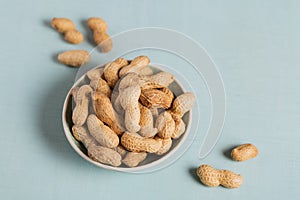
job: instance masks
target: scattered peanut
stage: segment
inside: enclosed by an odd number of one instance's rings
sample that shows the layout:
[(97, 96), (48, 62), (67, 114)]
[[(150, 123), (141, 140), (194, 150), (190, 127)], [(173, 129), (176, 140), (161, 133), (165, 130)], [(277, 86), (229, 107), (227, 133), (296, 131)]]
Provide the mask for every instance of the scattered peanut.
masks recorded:
[(137, 134), (126, 132), (122, 135), (121, 139), (121, 143), (125, 149), (135, 152), (143, 152), (154, 153), (158, 151), (161, 148), (162, 142), (151, 138), (144, 138)]
[(93, 31), (100, 30), (98, 31), (106, 32), (107, 30), (107, 26), (106, 22), (102, 19), (97, 17), (92, 17), (88, 19), (87, 24), (88, 22), (88, 27)]
[(64, 33), (65, 35), (64, 37), (67, 42), (74, 44), (78, 44), (82, 42), (83, 41), (83, 37), (82, 33), (77, 30), (76, 29), (74, 24), (70, 19), (64, 18), (53, 18), (51, 22), (51, 26), (56, 30), (61, 33)]
[(87, 119), (87, 123), (88, 129), (90, 133), (100, 145), (110, 148), (113, 148), (119, 145), (119, 139), (116, 133), (115, 133), (107, 126), (100, 120), (98, 119), (96, 115), (90, 114)]
[(150, 63), (150, 59), (146, 56), (139, 56), (135, 58), (133, 58), (135, 59), (131, 61), (130, 64), (122, 68), (119, 73), (119, 77), (121, 77), (128, 73), (133, 72), (137, 73), (138, 72)]
[(177, 97), (173, 102), (173, 104), (171, 110), (172, 115), (175, 115), (181, 117), (188, 111), (191, 109), (195, 101), (195, 97), (193, 93), (187, 92)]
[(69, 50), (71, 51), (66, 51), (58, 55), (58, 61), (66, 65), (67, 65), (75, 67), (79, 67), (84, 64), (88, 63), (90, 61), (90, 57), (88, 52), (84, 50)]
[(83, 41), (83, 37), (82, 33), (77, 30), (70, 30), (66, 32), (64, 36), (64, 39), (70, 43), (74, 44), (78, 44), (82, 42)]
[(220, 185), (221, 185), (227, 188), (237, 188), (241, 186), (243, 180), (241, 175), (237, 174), (234, 173), (228, 170), (218, 170), (208, 165), (200, 165), (197, 170), (197, 174), (203, 184), (206, 185), (210, 187), (216, 187)]
[(82, 126), (85, 122), (87, 118), (88, 114), (89, 99), (88, 95), (90, 95), (92, 91), (92, 89), (91, 87), (87, 85), (82, 85), (78, 90), (75, 95), (76, 98), (74, 98), (76, 106), (75, 107), (72, 114), (72, 120), (75, 125)]
[(231, 152), (231, 156), (233, 160), (238, 161), (243, 161), (256, 157), (258, 154), (258, 149), (252, 144), (244, 144), (234, 148)]
[(103, 19), (95, 17), (93, 17), (88, 19), (88, 24), (89, 28), (93, 31), (93, 37), (96, 44), (100, 49), (101, 52), (107, 52), (111, 50), (112, 48), (112, 41), (109, 35), (106, 33), (107, 29), (107, 25)]
[(158, 129), (158, 133), (157, 135), (162, 138), (166, 138), (166, 139), (171, 137), (174, 132), (175, 128), (175, 123), (173, 119), (171, 114), (169, 112), (165, 111), (159, 115), (156, 121), (156, 125), (154, 126)]
[(126, 166), (131, 167), (135, 167), (144, 160), (146, 159), (147, 155), (147, 153), (145, 152), (129, 152), (122, 161)]
[(61, 33), (64, 33), (70, 30), (76, 30), (74, 23), (69, 19), (67, 18), (53, 18), (51, 22), (51, 26), (56, 30)]
[(139, 103), (140, 111), (140, 120), (139, 124), (141, 128), (139, 132), (140, 135), (144, 137), (153, 137), (157, 132), (157, 128), (154, 128), (153, 125), (153, 116), (150, 110), (146, 107), (140, 104)]

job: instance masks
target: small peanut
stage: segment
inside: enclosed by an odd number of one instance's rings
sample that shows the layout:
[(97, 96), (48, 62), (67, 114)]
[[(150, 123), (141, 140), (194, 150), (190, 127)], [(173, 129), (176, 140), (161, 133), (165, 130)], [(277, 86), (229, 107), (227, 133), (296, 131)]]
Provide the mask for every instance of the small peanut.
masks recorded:
[(112, 48), (112, 41), (109, 35), (106, 33), (107, 29), (107, 25), (105, 21), (103, 19), (95, 17), (93, 17), (88, 19), (88, 24), (89, 28), (93, 31), (93, 35), (94, 41), (98, 47), (99, 47), (101, 52), (107, 52), (111, 50)]
[(155, 89), (145, 89), (141, 91), (140, 100), (143, 105), (149, 108), (153, 107), (158, 108), (162, 108), (166, 109), (170, 108), (174, 97), (172, 91), (165, 87), (161, 87), (163, 88)]
[(83, 37), (82, 33), (77, 30), (76, 29), (74, 24), (70, 19), (64, 18), (53, 18), (51, 22), (51, 26), (56, 30), (59, 32), (64, 34), (64, 37), (67, 42), (74, 44), (78, 44), (82, 42), (83, 41)]
[(115, 111), (114, 110), (110, 100), (108, 96), (100, 92), (94, 92), (92, 95), (93, 103), (93, 107), (97, 117), (103, 122), (107, 124), (115, 133), (119, 135), (124, 131), (116, 121)]
[(58, 61), (62, 63), (63, 64), (75, 67), (79, 67), (84, 64), (88, 63), (90, 60), (90, 56), (88, 52), (84, 50), (70, 50), (59, 54), (58, 57)]
[(83, 37), (82, 33), (77, 30), (70, 30), (66, 32), (65, 31), (64, 39), (68, 42), (74, 44), (78, 44), (82, 42), (83, 41)]
[(92, 92), (92, 88), (91, 87), (87, 85), (84, 85), (80, 87), (74, 96), (75, 98), (74, 97), (75, 104), (76, 104), (72, 114), (72, 120), (75, 125), (82, 126), (85, 122), (87, 118), (88, 114), (89, 99), (88, 94), (89, 96)]
[(171, 134), (171, 138), (176, 139), (180, 137), (185, 131), (186, 126), (184, 122), (181, 118), (177, 116), (173, 116), (173, 118), (175, 122), (175, 129), (172, 135)]
[(121, 139), (121, 143), (125, 149), (135, 152), (145, 152), (154, 153), (158, 151), (161, 148), (162, 142), (151, 138), (144, 138), (137, 134), (133, 133), (126, 132), (122, 135)]
[(171, 110), (172, 115), (175, 115), (181, 117), (192, 108), (192, 107), (195, 102), (195, 98), (194, 94), (190, 92), (185, 92), (187, 93), (182, 94), (176, 98), (175, 99), (173, 102), (173, 104)]
[(128, 73), (132, 72), (136, 72), (136, 73), (138, 72), (150, 63), (150, 59), (146, 56), (139, 56), (135, 58), (130, 62), (130, 64), (122, 68), (119, 73), (119, 77), (121, 77)]
[(109, 35), (105, 32), (104, 32), (97, 30), (95, 31), (94, 32), (93, 36), (96, 46), (97, 44), (101, 52), (105, 53), (111, 51), (112, 47), (113, 43), (112, 45), (112, 40)]
[(156, 152), (155, 153), (155, 154), (160, 155), (162, 155), (168, 152), (170, 149), (172, 145), (172, 139), (170, 138), (164, 139), (157, 136), (154, 138), (159, 141), (162, 141), (162, 145), (160, 149)]
[(111, 165), (113, 166), (117, 166), (121, 165), (121, 162), (122, 158), (120, 154), (112, 149), (105, 147), (93, 145), (88, 148), (88, 154), (91, 159), (97, 162), (98, 162)]
[(109, 86), (113, 88), (119, 79), (119, 78), (118, 74), (120, 69), (125, 66), (128, 65), (128, 61), (126, 59), (122, 58), (117, 58), (116, 60), (106, 65), (104, 69), (104, 76), (106, 80), (109, 85)]
[(244, 144), (234, 148), (231, 152), (231, 156), (233, 160), (238, 161), (243, 161), (256, 157), (258, 154), (258, 149), (252, 144)]
[(64, 33), (70, 30), (76, 30), (74, 23), (69, 19), (67, 18), (53, 18), (51, 22), (51, 26), (56, 30), (61, 33)]
[(146, 107), (140, 104), (139, 103), (140, 111), (140, 120), (139, 124), (141, 128), (139, 132), (140, 135), (144, 137), (153, 137), (157, 132), (157, 128), (154, 128), (153, 125), (153, 116), (150, 110)]
[(107, 26), (106, 22), (102, 19), (97, 17), (92, 17), (88, 19), (87, 24), (88, 22), (88, 27), (93, 31), (100, 30), (98, 31), (106, 32), (107, 30)]
[(106, 147), (111, 148), (117, 147), (119, 143), (119, 139), (116, 133), (113, 132), (108, 126), (104, 125), (104, 123), (95, 116), (97, 115), (90, 114), (87, 119), (87, 123), (88, 129), (90, 133), (99, 144)]
[(166, 139), (171, 137), (174, 132), (175, 128), (175, 122), (172, 117), (172, 116), (169, 112), (165, 111), (159, 115), (156, 121), (156, 125), (154, 126), (158, 129), (158, 133), (157, 135), (162, 138), (166, 138)]
[(147, 153), (145, 152), (129, 152), (122, 161), (126, 166), (131, 167), (135, 167), (144, 160), (146, 159), (147, 155)]
[(216, 187), (220, 185), (221, 185), (227, 188), (236, 188), (240, 187), (243, 181), (242, 175), (236, 174), (228, 170), (218, 170), (208, 165), (200, 165), (197, 170), (197, 174), (203, 184), (208, 186), (211, 187)]
[(125, 88), (119, 95), (120, 97), (120, 103), (123, 108), (125, 111), (125, 125), (126, 129), (130, 132), (134, 132), (134, 133), (140, 130), (140, 124), (139, 126), (140, 116), (140, 110), (139, 106), (138, 101), (141, 91), (139, 86), (137, 85), (135, 86), (133, 86)]

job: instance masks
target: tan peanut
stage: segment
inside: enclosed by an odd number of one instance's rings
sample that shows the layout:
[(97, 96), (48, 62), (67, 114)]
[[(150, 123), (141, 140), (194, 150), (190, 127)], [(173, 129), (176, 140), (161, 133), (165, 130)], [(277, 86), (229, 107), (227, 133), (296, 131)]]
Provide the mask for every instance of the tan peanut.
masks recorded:
[(102, 19), (97, 17), (92, 17), (88, 19), (87, 24), (88, 22), (88, 27), (93, 31), (99, 30), (100, 31), (106, 32), (107, 30), (107, 25), (105, 21), (105, 20)]
[(164, 87), (168, 87), (174, 80), (174, 76), (171, 74), (167, 72), (160, 72), (158, 73), (153, 75), (147, 76), (141, 76), (140, 86), (141, 86), (143, 90), (146, 89), (161, 88), (162, 86)]
[(101, 78), (97, 78), (99, 79), (94, 79), (90, 81), (90, 85), (97, 93), (101, 93), (107, 96), (107, 97), (111, 97), (111, 94), (112, 92), (109, 86), (105, 80)]
[(110, 37), (106, 32), (107, 30), (107, 26), (106, 22), (102, 19), (97, 17), (92, 17), (88, 19), (88, 27), (93, 31), (93, 35), (94, 41), (98, 47), (99, 47), (101, 52), (107, 52), (111, 50), (112, 48), (112, 41)]
[(211, 187), (216, 187), (220, 185), (221, 185), (227, 188), (236, 188), (240, 187), (243, 181), (242, 175), (236, 174), (228, 170), (218, 170), (208, 165), (200, 165), (197, 170), (197, 174), (203, 184), (208, 186)]
[(172, 115), (175, 115), (181, 117), (192, 108), (194, 103), (195, 103), (195, 98), (194, 94), (190, 92), (186, 92), (177, 97), (173, 102), (171, 110)]
[(165, 87), (161, 87), (163, 88), (155, 89), (145, 89), (141, 91), (140, 100), (143, 105), (149, 108), (154, 107), (158, 108), (162, 108), (166, 109), (170, 108), (174, 97), (172, 91)]
[(126, 132), (122, 135), (121, 139), (121, 143), (125, 149), (126, 149), (133, 152), (144, 152), (153, 153), (157, 152), (160, 148), (162, 144), (162, 141), (160, 141), (150, 138), (144, 138), (137, 134)]
[(147, 155), (147, 153), (145, 152), (129, 152), (122, 161), (126, 166), (131, 167), (135, 167), (144, 160), (146, 159)]
[(104, 71), (104, 67), (99, 67), (101, 68), (97, 68), (90, 70), (86, 73), (87, 77), (91, 80), (98, 79), (102, 77)]
[(72, 113), (72, 120), (75, 125), (82, 126), (85, 122), (87, 118), (88, 114), (89, 98), (88, 94), (89, 96), (92, 92), (92, 88), (91, 87), (87, 85), (84, 85), (80, 87), (76, 93), (74, 100), (76, 105), (75, 106)]
[(51, 22), (51, 26), (56, 30), (61, 33), (64, 33), (70, 30), (76, 30), (74, 23), (69, 19), (67, 18), (53, 18)]
[(140, 116), (140, 109), (138, 104), (138, 100), (141, 92), (140, 88), (137, 84), (136, 86), (133, 86), (125, 88), (124, 90), (120, 92), (119, 96), (121, 105), (125, 111), (125, 125), (126, 129), (130, 132), (134, 132), (134, 133), (140, 130), (140, 124), (139, 126)]
[(171, 138), (176, 139), (180, 137), (185, 131), (186, 126), (184, 122), (181, 118), (177, 116), (173, 116), (173, 117), (175, 124), (175, 129), (172, 135), (171, 134)]
[(74, 137), (75, 137), (75, 139), (83, 143), (83, 145), (87, 148), (92, 145), (96, 144), (97, 143), (93, 137), (89, 134), (85, 127), (81, 126), (74, 125), (72, 128), (72, 132)]
[(90, 133), (100, 145), (110, 148), (112, 148), (117, 147), (119, 143), (119, 139), (116, 133), (113, 131), (100, 120), (98, 119), (96, 115), (92, 114), (90, 115), (89, 115), (87, 119), (87, 123), (88, 129)]
[(238, 161), (243, 161), (248, 160), (257, 156), (258, 155), (258, 151), (257, 147), (252, 144), (244, 144), (234, 148), (231, 152), (231, 156), (233, 160)]
[(77, 30), (70, 30), (66, 32), (65, 31), (64, 39), (68, 42), (72, 44), (78, 44), (82, 42), (83, 40), (83, 34)]
[(153, 120), (153, 116), (151, 110), (146, 107), (140, 104), (139, 103), (140, 111), (140, 120), (139, 124), (141, 128), (140, 129), (139, 134), (144, 137), (153, 137), (157, 132), (157, 128), (154, 128)]
[(119, 73), (119, 77), (121, 77), (128, 73), (133, 72), (134, 72), (138, 73), (139, 71), (150, 63), (150, 59), (146, 56), (139, 56), (135, 58), (130, 62), (130, 64), (122, 68)]
[(76, 29), (74, 24), (70, 19), (64, 18), (53, 18), (51, 22), (51, 26), (56, 30), (61, 33), (64, 33), (64, 37), (67, 42), (74, 44), (78, 44), (82, 42), (83, 41), (83, 37), (82, 33), (77, 30)]
[(124, 131), (116, 121), (115, 112), (112, 105), (110, 100), (108, 96), (100, 92), (94, 92), (92, 95), (93, 103), (93, 107), (97, 117), (103, 122), (107, 124), (117, 135), (119, 135)]
[(156, 152), (155, 153), (155, 154), (160, 155), (162, 155), (168, 152), (170, 149), (172, 145), (172, 139), (170, 138), (164, 139), (157, 136), (156, 135), (155, 139), (161, 141), (162, 141), (162, 145), (160, 149)]
[(121, 165), (121, 162), (122, 158), (120, 154), (112, 149), (105, 147), (93, 145), (88, 148), (88, 156), (93, 160), (104, 164), (108, 164), (113, 166), (117, 166)]
[(90, 56), (88, 52), (84, 50), (70, 50), (59, 54), (58, 57), (58, 61), (62, 63), (63, 64), (75, 67), (79, 67), (83, 65), (84, 64), (88, 63), (90, 60)]
[(166, 139), (171, 137), (174, 132), (175, 128), (175, 122), (172, 117), (172, 116), (169, 112), (165, 111), (159, 115), (156, 121), (155, 127), (158, 129), (158, 133), (157, 135), (162, 138), (166, 138)]
[(117, 58), (117, 59), (110, 63), (105, 66), (104, 71), (104, 76), (107, 82), (111, 88), (113, 88), (119, 79), (119, 78), (118, 74), (120, 69), (125, 66), (128, 65), (128, 61), (126, 59), (122, 58)]
[(99, 46), (100, 51), (105, 53), (111, 51), (113, 44), (112, 45), (112, 40), (109, 35), (105, 32), (104, 32), (97, 30), (95, 32), (94, 30), (93, 36), (95, 44)]

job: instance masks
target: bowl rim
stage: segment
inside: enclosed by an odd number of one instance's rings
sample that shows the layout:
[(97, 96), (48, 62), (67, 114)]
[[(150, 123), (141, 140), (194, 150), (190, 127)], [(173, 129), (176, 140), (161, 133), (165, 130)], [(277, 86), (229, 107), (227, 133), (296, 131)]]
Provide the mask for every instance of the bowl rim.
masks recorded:
[[(75, 82), (69, 90), (65, 98), (63, 106), (62, 115), (62, 122), (65, 135), (69, 143), (76, 152), (84, 159), (90, 163), (102, 168), (116, 171), (132, 173), (137, 172), (141, 172), (144, 170), (148, 170), (153, 167), (157, 166), (161, 163), (168, 159), (178, 151), (178, 150), (187, 139), (190, 131), (192, 120), (193, 113), (192, 109), (187, 113), (189, 114), (184, 134), (179, 138), (180, 140), (176, 146), (160, 158), (150, 163), (141, 166), (131, 167), (126, 167), (112, 166), (97, 162), (93, 160), (84, 153), (77, 145), (75, 141), (76, 140), (73, 135), (69, 127), (68, 123), (66, 119), (67, 109), (71, 97), (72, 97), (71, 93), (72, 89), (78, 85), (86, 76), (89, 71), (97, 69), (106, 66), (105, 65), (99, 65), (91, 69), (86, 72), (79, 78)], [(175, 79), (174, 82), (176, 82), (183, 92), (187, 92), (181, 83)], [(149, 66), (152, 66), (160, 70), (164, 71), (161, 66), (154, 65), (149, 63)], [(178, 159), (168, 161), (170, 163), (174, 162)], [(151, 170), (155, 172), (155, 169)], [(167, 166), (169, 164), (164, 164)]]

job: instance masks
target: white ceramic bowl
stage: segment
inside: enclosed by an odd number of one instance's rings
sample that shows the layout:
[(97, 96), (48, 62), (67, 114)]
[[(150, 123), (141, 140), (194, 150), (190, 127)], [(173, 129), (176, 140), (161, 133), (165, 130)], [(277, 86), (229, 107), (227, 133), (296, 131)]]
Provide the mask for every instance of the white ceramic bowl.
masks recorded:
[[(142, 173), (151, 172), (160, 169), (169, 165), (179, 158), (184, 152), (192, 142), (196, 132), (191, 133), (190, 130), (193, 121), (192, 118), (192, 111), (190, 111), (184, 115), (183, 120), (186, 124), (186, 130), (184, 134), (179, 138), (173, 140), (172, 147), (165, 155), (159, 156), (152, 154), (148, 154), (146, 159), (136, 167), (130, 168), (123, 165), (116, 167), (100, 163), (95, 161), (88, 157), (86, 149), (83, 144), (79, 142), (73, 137), (71, 129), (73, 125), (72, 120), (72, 100), (71, 91), (73, 87), (79, 86), (83, 84), (88, 84), (86, 74), (85, 74), (75, 82), (73, 86), (68, 93), (65, 100), (63, 108), (62, 117), (62, 121), (65, 134), (69, 142), (75, 151), (83, 158), (87, 161), (97, 166), (107, 169), (111, 170), (115, 170), (125, 172)], [(187, 91), (182, 84), (178, 82), (175, 74), (175, 80), (169, 87), (173, 92), (177, 96)], [(150, 66), (155, 73), (159, 71), (167, 71), (161, 67), (155, 66), (156, 67)], [(197, 128), (197, 124), (194, 124), (194, 130), (198, 129)], [(199, 121), (197, 119), (196, 123)]]

